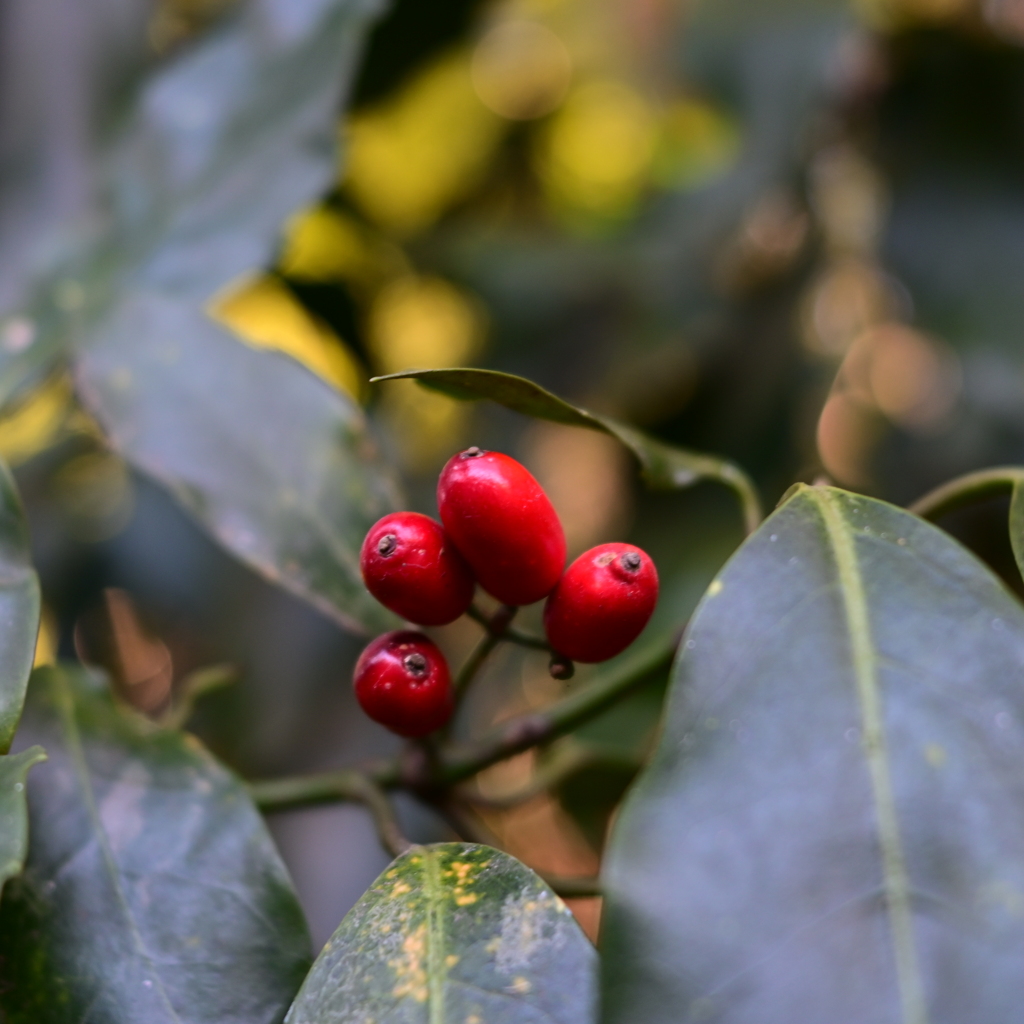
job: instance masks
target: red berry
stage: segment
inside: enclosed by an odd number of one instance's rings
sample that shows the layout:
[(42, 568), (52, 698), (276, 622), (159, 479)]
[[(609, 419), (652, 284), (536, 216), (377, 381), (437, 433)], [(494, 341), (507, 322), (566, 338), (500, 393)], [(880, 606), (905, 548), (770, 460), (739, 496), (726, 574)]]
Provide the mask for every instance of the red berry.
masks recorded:
[(368, 532), (361, 549), (361, 569), (367, 588), (380, 603), (404, 618), (420, 625), (435, 626), (450, 623), (466, 612), (473, 598), (474, 580), (469, 566), (446, 536), (440, 524), (427, 516), (413, 512), (398, 512), (383, 517)]
[(566, 544), (563, 530), (554, 508), (538, 483), (525, 467), (509, 456), (472, 447), (452, 457), (442, 471), (438, 486), (438, 504), (444, 529), (467, 560), (482, 587), (501, 602), (515, 606), (533, 603), (545, 597), (557, 584), (565, 562)]
[(591, 548), (572, 563), (547, 601), (544, 614), (544, 623), (549, 642), (559, 654), (579, 662), (600, 662), (617, 655), (635, 640), (649, 620), (657, 601), (658, 577), (653, 561), (641, 550), (628, 544), (610, 543)]
[(354, 672), (355, 693), (362, 708), (368, 716), (397, 734), (407, 737), (422, 737), (447, 724), (453, 710), (453, 695), (448, 665), (442, 653), (432, 641), (422, 634), (414, 631), (392, 631), (377, 638), (365, 648), (357, 662)]

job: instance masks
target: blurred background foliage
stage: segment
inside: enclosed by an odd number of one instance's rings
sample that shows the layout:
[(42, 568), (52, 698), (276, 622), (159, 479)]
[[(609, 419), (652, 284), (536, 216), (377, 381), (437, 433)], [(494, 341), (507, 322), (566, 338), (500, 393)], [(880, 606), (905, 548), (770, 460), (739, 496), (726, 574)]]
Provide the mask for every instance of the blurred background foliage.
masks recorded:
[[(521, 374), (586, 407), (630, 421), (671, 442), (732, 457), (756, 477), (770, 505), (794, 481), (821, 477), (903, 504), (952, 475), (1024, 456), (1024, 2), (1010, 0), (396, 0), (373, 29), (339, 134), (346, 156), (328, 193), (285, 225), (274, 265), (254, 268), (214, 296), (207, 312), (252, 346), (283, 351), (367, 408), (386, 452), (401, 469), (410, 506), (433, 513), (436, 472), (454, 449), (474, 443), (515, 453), (541, 478), (563, 518), (573, 554), (603, 540), (628, 538), (652, 552), (665, 593), (651, 635), (677, 630), (742, 533), (731, 495), (710, 484), (670, 495), (644, 493), (628, 455), (610, 438), (449, 399), (405, 381), (369, 386), (368, 377), (414, 366), (482, 365)], [(248, 777), (340, 765), (393, 748), (393, 739), (361, 716), (350, 694), (350, 668), (363, 642), (230, 559), (157, 486), (126, 468), (76, 401), (67, 371), (57, 368), (0, 416), (0, 454), (14, 465), (28, 508), (47, 607), (38, 658), (74, 653), (108, 666), (120, 690), (143, 709), (158, 709), (186, 675), (212, 663), (237, 666), (238, 681), (204, 699), (194, 726), (219, 754)], [(97, 143), (141, 75), (184, 52), (229, 13), (233, 0), (2, 0), (0, 17), (0, 312), (33, 270), (28, 255), (78, 216), (94, 183)], [(524, 754), (484, 774), (477, 793), (487, 825), (509, 851), (537, 868), (571, 876), (595, 870), (613, 807), (651, 746), (665, 679), (658, 673), (630, 701), (546, 752)], [(342, 807), (281, 817), (273, 824), (321, 942), (385, 862), (361, 809)], [(458, 726), (474, 729), (560, 694), (541, 656), (516, 650), (500, 656)], [(951, 518), (947, 525), (1017, 587), (999, 501)], [(576, 767), (556, 792), (508, 810), (502, 800), (540, 770), (567, 763)], [(16, 353), (32, 342), (23, 319), (0, 317), (0, 347)], [(472, 644), (478, 627), (463, 622), (436, 632), (454, 659)], [(408, 830), (421, 839), (443, 835), (443, 826), (408, 806)], [(576, 901), (576, 911), (593, 932), (596, 901)]]

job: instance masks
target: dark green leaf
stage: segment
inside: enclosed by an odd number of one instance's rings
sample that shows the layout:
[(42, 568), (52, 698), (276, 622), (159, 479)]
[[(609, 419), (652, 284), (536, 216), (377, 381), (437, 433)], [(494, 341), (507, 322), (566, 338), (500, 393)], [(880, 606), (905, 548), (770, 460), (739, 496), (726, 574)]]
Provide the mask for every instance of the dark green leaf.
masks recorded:
[(0, 756), (0, 891), (6, 881), (21, 872), (27, 848), (28, 828), (25, 782), (29, 769), (39, 762), (46, 760), (46, 755), (41, 747), (36, 746), (15, 755)]
[(27, 378), (74, 346), (103, 333), (105, 321), (135, 288), (152, 288), (196, 311), (228, 280), (269, 263), (283, 220), (295, 210), (319, 197), (337, 173), (337, 116), (343, 91), (352, 76), (369, 22), (381, 5), (375, 0), (264, 0), (239, 5), (238, 13), (189, 50), (151, 75), (133, 97), (123, 128), (107, 145), (101, 160), (99, 199), (89, 218), (90, 236), (79, 240), (74, 255), (38, 278), (34, 298), (22, 309), (4, 310), (22, 329), (0, 339), (0, 401), (7, 399)]
[(753, 529), (760, 520), (759, 502), (753, 486), (742, 470), (725, 460), (668, 445), (611, 418), (592, 413), (572, 405), (528, 380), (503, 372), (470, 368), (409, 370), (372, 379), (376, 381), (411, 378), (432, 389), (462, 400), (489, 399), (505, 407), (532, 417), (603, 432), (616, 438), (634, 453), (642, 466), (645, 479), (652, 488), (668, 490), (688, 486), (702, 479), (718, 480), (734, 489), (742, 502), (748, 526)]
[(1024, 577), (1024, 479), (1018, 479), (1013, 483), (1009, 515), (1009, 524), (1010, 538), (1015, 561), (1020, 572)]
[(78, 362), (78, 383), (82, 394), (97, 413), (115, 446), (134, 463), (162, 482), (234, 554), (352, 628), (391, 629), (395, 621), (365, 590), (357, 556), (363, 537), (374, 521), (397, 505), (396, 490), (381, 467), (362, 412), (346, 397), (283, 355), (245, 347), (199, 313), (154, 293), (138, 292)]
[(34, 674), (20, 736), (45, 742), (50, 761), (29, 776), (30, 848), (23, 876), (9, 883), (0, 913), (0, 1004), (9, 1024), (121, 1024), (256, 1024), (280, 1022), (309, 964), (309, 938), (294, 892), (263, 822), (242, 785), (189, 736), (162, 729), (115, 706), (105, 686), (82, 669), (43, 669)]
[(480, 1024), (499, 1021), (503, 1024), (589, 1024), (595, 1017), (596, 953), (562, 902), (539, 877), (512, 857), (491, 848), (458, 843), (417, 847), (393, 862), (346, 917), (319, 957), (288, 1014), (287, 1024)]
[(663, 739), (654, 761), (628, 798), (610, 842), (604, 927), (604, 1020), (610, 1024), (714, 1021), (723, 1024), (968, 1021), (995, 1024), (1016, 1018), (1024, 992), (1024, 686), (1024, 612), (997, 579), (968, 552), (936, 528), (895, 507), (833, 489), (804, 487), (770, 518), (730, 561), (698, 607), (675, 670)]
[(33, 663), (40, 613), (40, 595), (38, 579), (31, 565), (27, 525), (16, 486), (6, 466), (0, 461), (0, 754), (5, 754), (10, 747), (21, 712), (26, 687)]
[(236, 17), (149, 80), (136, 98), (126, 126), (107, 154), (99, 227), (74, 260), (40, 283), (33, 307), (16, 312), (14, 340), (32, 338), (28, 348), (0, 349), (0, 401), (72, 346), (82, 355), (78, 376), (86, 402), (128, 459), (166, 484), (230, 551), (352, 627), (376, 629), (393, 621), (368, 597), (358, 570), (358, 548), (368, 526), (396, 504), (393, 482), (369, 439), (365, 420), (353, 403), (323, 385), (293, 360), (253, 351), (207, 319), (203, 308), (216, 291), (238, 275), (269, 263), (284, 218), (322, 193), (337, 172), (336, 125), (341, 94), (353, 71), (376, 0), (267, 0), (242, 6)]

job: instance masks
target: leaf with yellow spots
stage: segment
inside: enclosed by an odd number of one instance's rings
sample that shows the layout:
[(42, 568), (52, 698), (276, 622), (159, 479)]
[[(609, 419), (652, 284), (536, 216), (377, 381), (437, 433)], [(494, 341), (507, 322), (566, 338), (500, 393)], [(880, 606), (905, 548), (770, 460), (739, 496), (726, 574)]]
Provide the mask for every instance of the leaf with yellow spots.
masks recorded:
[(559, 1024), (590, 1024), (596, 1017), (596, 953), (563, 903), (537, 875), (508, 855), (483, 846), (452, 843), (417, 848), (397, 859), (352, 909), (316, 962), (286, 1018), (286, 1024), (362, 1024), (369, 1016), (379, 1024), (526, 1024), (542, 1020)]

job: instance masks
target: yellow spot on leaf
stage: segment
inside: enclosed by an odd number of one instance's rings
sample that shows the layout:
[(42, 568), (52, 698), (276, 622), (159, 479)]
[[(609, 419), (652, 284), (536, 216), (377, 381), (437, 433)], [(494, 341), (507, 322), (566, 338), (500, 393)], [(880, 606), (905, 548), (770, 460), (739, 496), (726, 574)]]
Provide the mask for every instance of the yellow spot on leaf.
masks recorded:
[(710, 585), (708, 589), (708, 596), (711, 597), (717, 596), (723, 589), (723, 584), (720, 579), (715, 579)]
[(448, 968), (450, 968), (454, 966), (458, 963), (459, 959), (457, 955), (451, 954), (446, 957), (445, 963)]
[(421, 925), (405, 939), (402, 945), (402, 956), (388, 962), (395, 973), (396, 982), (391, 994), (396, 998), (412, 997), (417, 1002), (426, 1002), (428, 996), (427, 973), (424, 965), (426, 953), (426, 925)]
[(455, 901), (458, 906), (466, 906), (474, 904), (479, 898), (477, 894), (470, 893), (468, 894), (464, 893), (456, 895)]
[(532, 988), (531, 984), (525, 977), (517, 976), (513, 980), (510, 986), (508, 986), (508, 990), (516, 994), (525, 994), (530, 992)]

